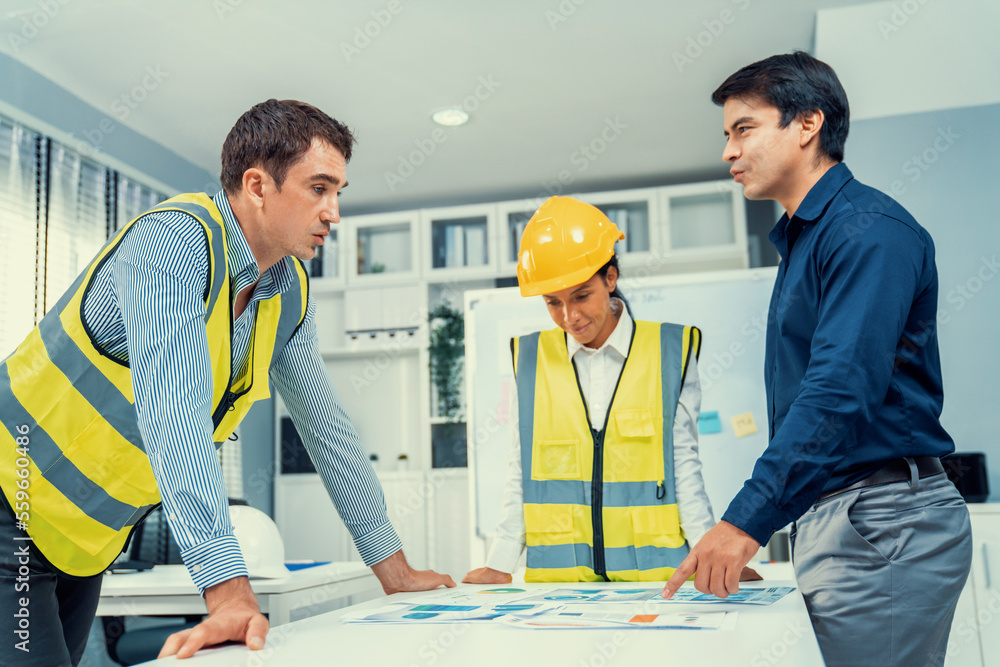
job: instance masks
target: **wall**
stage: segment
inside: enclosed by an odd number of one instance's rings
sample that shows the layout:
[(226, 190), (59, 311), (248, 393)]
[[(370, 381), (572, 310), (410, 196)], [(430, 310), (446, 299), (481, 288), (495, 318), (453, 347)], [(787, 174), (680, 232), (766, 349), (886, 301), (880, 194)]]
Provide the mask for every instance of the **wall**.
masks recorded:
[(857, 120), (1000, 103), (1000, 42), (996, 38), (996, 28), (1000, 23), (1000, 4), (990, 0), (891, 0), (820, 10), (817, 14), (814, 55), (834, 67), (850, 98), (852, 119)]
[(991, 471), (992, 500), (1000, 499), (1000, 434), (995, 417), (999, 393), (1000, 349), (997, 336), (1000, 322), (1000, 225), (996, 196), (996, 156), (1000, 154), (1000, 136), (993, 130), (1000, 115), (1000, 104), (858, 121), (852, 124), (845, 161), (859, 180), (894, 195), (932, 235), (936, 244), (940, 286), (938, 322), (945, 394), (942, 421), (955, 440), (958, 451), (985, 451)]
[(1000, 4), (983, 0), (895, 0), (821, 10), (817, 14), (815, 55), (835, 68), (850, 98), (852, 122), (845, 160), (860, 181), (892, 194), (931, 234), (936, 242), (940, 287), (938, 322), (945, 396), (942, 421), (954, 438), (958, 451), (984, 451), (991, 466), (992, 499), (1000, 499), (1000, 436), (992, 415), (1000, 388), (996, 378), (1000, 365), (997, 337), (1000, 312), (1000, 228), (995, 201), (995, 157), (1000, 149), (1000, 139), (994, 129), (1000, 114), (1000, 42), (995, 37), (995, 27), (1000, 21)]
[[(206, 191), (214, 194), (219, 188), (217, 177), (187, 161), (164, 146), (134, 131), (100, 110), (89, 105), (56, 84), (5, 54), (0, 53), (0, 113), (45, 133), (85, 155), (94, 157), (129, 176), (140, 180), (171, 194), (186, 191)], [(255, 406), (242, 426), (244, 458), (243, 464), (245, 492), (251, 504), (269, 513), (272, 508), (273, 440), (273, 402), (269, 400)]]
[(0, 112), (51, 136), (86, 156), (93, 156), (130, 176), (144, 175), (143, 180), (171, 194), (187, 191), (218, 192), (218, 177), (198, 167), (167, 148), (122, 124), (117, 119), (86, 103), (53, 82), (5, 54), (0, 53)]

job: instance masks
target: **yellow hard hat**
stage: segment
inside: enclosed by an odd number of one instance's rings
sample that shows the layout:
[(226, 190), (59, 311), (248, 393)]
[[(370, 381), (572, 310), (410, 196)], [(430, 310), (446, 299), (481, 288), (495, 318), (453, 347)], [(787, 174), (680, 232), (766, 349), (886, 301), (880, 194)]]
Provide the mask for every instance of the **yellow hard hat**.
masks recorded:
[(517, 276), (522, 296), (534, 296), (555, 292), (587, 281), (613, 257), (615, 242), (624, 238), (624, 233), (602, 212), (594, 206), (570, 197), (553, 196), (541, 205), (526, 225), (521, 238)]

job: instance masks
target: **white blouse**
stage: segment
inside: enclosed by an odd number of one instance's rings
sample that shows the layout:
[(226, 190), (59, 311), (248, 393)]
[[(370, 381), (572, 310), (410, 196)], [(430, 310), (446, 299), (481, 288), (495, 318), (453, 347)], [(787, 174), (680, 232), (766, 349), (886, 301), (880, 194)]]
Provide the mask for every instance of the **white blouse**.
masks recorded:
[[(682, 534), (691, 548), (716, 523), (701, 475), (701, 462), (698, 455), (697, 425), (701, 396), (696, 360), (692, 356), (680, 395), (673, 427), (673, 439), (675, 490)], [(614, 331), (599, 349), (584, 347), (571, 336), (567, 336), (568, 352), (575, 365), (590, 414), (590, 424), (603, 425), (613, 394), (617, 379), (623, 368), (631, 342), (633, 321), (619, 299), (613, 297), (612, 302), (621, 315)], [(512, 444), (508, 457), (509, 467), (502, 508), (502, 517), (485, 566), (498, 571), (513, 573), (525, 548), (525, 531), (517, 392), (513, 387), (510, 393), (510, 416)]]

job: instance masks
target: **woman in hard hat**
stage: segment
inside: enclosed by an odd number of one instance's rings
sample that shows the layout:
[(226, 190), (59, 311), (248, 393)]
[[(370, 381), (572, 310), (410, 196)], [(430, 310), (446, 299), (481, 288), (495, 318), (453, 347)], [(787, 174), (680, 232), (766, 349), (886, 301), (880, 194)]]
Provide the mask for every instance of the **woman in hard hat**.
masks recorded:
[[(467, 573), (465, 583), (509, 583), (522, 551), (527, 545), (526, 581), (666, 581), (694, 543), (715, 524), (700, 472), (696, 427), (701, 398), (696, 363), (700, 348), (700, 331), (696, 327), (634, 320), (617, 285), (619, 271), (613, 245), (625, 236), (598, 208), (569, 197), (551, 197), (533, 215), (522, 235), (517, 273), (522, 296), (542, 295), (556, 328), (511, 340), (516, 386), (511, 401), (513, 444), (502, 519), (485, 566)], [(745, 578), (760, 578), (748, 568)]]

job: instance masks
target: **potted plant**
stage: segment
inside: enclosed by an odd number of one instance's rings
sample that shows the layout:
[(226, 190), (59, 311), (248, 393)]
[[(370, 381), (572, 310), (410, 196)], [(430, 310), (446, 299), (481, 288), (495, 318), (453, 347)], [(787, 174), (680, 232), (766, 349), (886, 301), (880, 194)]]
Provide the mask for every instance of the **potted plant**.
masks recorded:
[(459, 421), (462, 408), (461, 397), (461, 387), (464, 362), (464, 318), (461, 312), (451, 307), (449, 301), (444, 301), (429, 313), (429, 321), (431, 325), (429, 351), (431, 380), (437, 391), (437, 410), (439, 415), (451, 421)]

